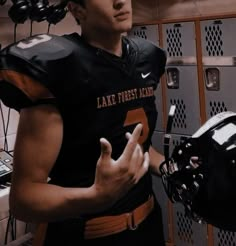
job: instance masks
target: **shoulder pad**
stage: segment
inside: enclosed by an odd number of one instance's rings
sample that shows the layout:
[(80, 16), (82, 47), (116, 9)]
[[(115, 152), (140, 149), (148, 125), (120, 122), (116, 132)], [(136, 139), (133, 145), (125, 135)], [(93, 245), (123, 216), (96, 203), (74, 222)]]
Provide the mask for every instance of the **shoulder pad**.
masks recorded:
[(142, 39), (143, 38), (137, 38), (134, 37), (130, 38), (130, 41), (133, 42), (133, 45), (136, 46), (140, 56), (140, 58), (139, 58), (141, 61), (146, 60), (152, 63), (154, 67), (154, 71), (156, 71), (156, 73), (159, 79), (161, 77), (165, 70), (166, 63), (167, 59), (167, 55), (166, 51), (161, 48), (156, 44), (151, 41)]
[(166, 56), (166, 52), (156, 44), (153, 42), (149, 40), (147, 40), (140, 38), (133, 37), (129, 39), (138, 47), (139, 52), (148, 55), (156, 55), (156, 53), (159, 53), (162, 57), (162, 55)]
[(70, 41), (63, 37), (53, 35), (41, 34), (20, 41), (10, 45), (3, 49), (0, 53), (0, 83), (2, 79), (1, 86), (5, 88), (9, 91), (8, 95), (12, 95), (13, 88), (9, 88), (6, 83), (13, 85), (16, 89), (20, 91), (31, 101), (36, 102), (45, 99), (53, 99), (55, 94), (52, 85), (58, 78), (55, 76), (57, 69), (60, 70), (60, 68), (56, 68), (56, 64), (63, 64), (63, 60), (73, 52), (69, 45)]
[(47, 71), (47, 65), (46, 67), (47, 62), (64, 59), (70, 55), (72, 51), (71, 42), (67, 39), (61, 36), (52, 35), (44, 34), (39, 34), (41, 35), (36, 35), (22, 40), (16, 43), (9, 46), (2, 51), (3, 55), (8, 56), (14, 57), (20, 59), (33, 66), (34, 66), (42, 71)]

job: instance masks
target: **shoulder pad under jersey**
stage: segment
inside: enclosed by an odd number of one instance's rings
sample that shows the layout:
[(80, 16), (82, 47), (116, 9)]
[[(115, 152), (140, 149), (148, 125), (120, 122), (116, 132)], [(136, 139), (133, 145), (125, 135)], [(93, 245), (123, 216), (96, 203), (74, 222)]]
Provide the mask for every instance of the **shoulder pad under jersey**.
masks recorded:
[[(8, 46), (0, 52), (0, 80), (5, 81), (1, 85), (9, 83), (10, 87), (14, 87), (32, 101), (34, 102), (43, 98), (54, 98), (53, 84), (57, 82), (58, 78), (58, 71), (62, 71), (64, 62), (73, 54), (73, 46), (69, 40), (61, 36), (43, 34), (30, 37)], [(8, 93), (12, 94), (11, 91)]]
[(139, 58), (142, 63), (144, 60), (148, 60), (149, 61), (153, 64), (154, 70), (156, 73), (158, 78), (160, 78), (163, 74), (165, 72), (165, 68), (167, 59), (167, 55), (166, 51), (161, 48), (156, 44), (155, 44), (151, 41), (140, 38), (133, 37), (129, 39), (131, 40), (129, 41), (133, 42), (134, 46), (136, 46), (139, 54)]
[[(68, 58), (73, 52), (72, 42), (62, 36), (51, 35), (47, 34), (39, 34), (20, 41), (7, 47), (2, 51), (1, 60), (5, 62), (0, 63), (0, 69), (7, 69), (9, 68), (17, 70), (33, 77), (36, 79), (46, 78), (51, 75), (50, 72), (55, 72), (55, 70), (52, 70), (52, 64), (55, 69), (59, 69), (54, 66), (62, 64), (64, 60), (68, 59)], [(20, 61), (21, 65), (20, 67), (18, 63)], [(45, 81), (42, 82), (45, 83)]]

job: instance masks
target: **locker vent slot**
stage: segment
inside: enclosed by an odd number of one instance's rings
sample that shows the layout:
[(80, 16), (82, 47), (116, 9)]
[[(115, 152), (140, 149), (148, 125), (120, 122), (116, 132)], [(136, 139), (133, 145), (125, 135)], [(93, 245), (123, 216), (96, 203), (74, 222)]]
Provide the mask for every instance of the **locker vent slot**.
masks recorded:
[(227, 108), (224, 102), (222, 102), (210, 101), (210, 115), (211, 117), (217, 114), (217, 113), (221, 113), (222, 112), (227, 111)]
[(181, 41), (182, 37), (181, 30), (179, 26), (177, 26), (175, 27), (166, 29), (167, 39), (167, 52), (169, 57), (181, 57), (183, 56), (182, 47), (183, 46)]
[(194, 244), (194, 241), (192, 237), (193, 236), (193, 232), (192, 225), (193, 227), (193, 222), (182, 213), (181, 212), (177, 212), (177, 219), (178, 235), (179, 239), (183, 242), (185, 242), (192, 245)]
[(146, 34), (147, 28), (146, 27), (142, 27), (140, 28), (136, 30), (135, 30), (133, 34), (134, 34), (134, 36), (144, 39), (147, 39), (147, 32)]
[(205, 27), (206, 50), (209, 56), (222, 56), (224, 55), (223, 46), (223, 39), (222, 41), (223, 32), (222, 32), (220, 24), (214, 24)]
[(222, 230), (219, 230), (217, 234), (217, 236), (219, 240), (218, 244), (216, 245), (219, 246), (236, 246), (236, 243), (235, 238), (236, 234), (235, 232), (231, 232)]
[(180, 141), (177, 139), (173, 139), (172, 143), (173, 145), (173, 147), (175, 147), (180, 145)]
[(176, 105), (176, 111), (173, 122), (173, 128), (179, 128), (186, 129), (187, 127), (186, 118), (187, 120), (186, 107), (186, 106), (183, 100), (181, 99), (172, 99), (171, 98), (170, 103)]

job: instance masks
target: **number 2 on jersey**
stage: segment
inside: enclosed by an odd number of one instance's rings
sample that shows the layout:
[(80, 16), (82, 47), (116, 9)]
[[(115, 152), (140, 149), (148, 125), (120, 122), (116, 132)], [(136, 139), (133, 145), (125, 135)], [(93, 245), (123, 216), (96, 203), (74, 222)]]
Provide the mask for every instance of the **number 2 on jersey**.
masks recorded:
[(145, 112), (143, 108), (140, 108), (136, 109), (128, 111), (124, 124), (124, 126), (128, 126), (140, 123), (143, 125), (142, 135), (140, 136), (139, 143), (142, 144), (145, 142), (148, 136), (149, 132), (148, 120)]

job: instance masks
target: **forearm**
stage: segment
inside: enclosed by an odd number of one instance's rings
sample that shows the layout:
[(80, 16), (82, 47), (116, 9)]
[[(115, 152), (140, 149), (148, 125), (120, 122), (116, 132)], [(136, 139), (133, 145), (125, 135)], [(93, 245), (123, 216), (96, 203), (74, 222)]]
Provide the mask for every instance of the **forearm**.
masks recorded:
[(45, 222), (69, 218), (75, 218), (85, 214), (93, 213), (98, 212), (104, 209), (104, 207), (108, 205), (108, 199), (97, 199), (93, 187), (85, 188), (66, 188), (50, 184), (36, 183), (32, 183), (30, 184), (26, 184), (20, 188), (12, 189), (10, 195), (10, 209), (13, 215), (18, 219), (28, 222)]
[(160, 176), (160, 174), (161, 174), (159, 169), (160, 165), (164, 160), (164, 156), (153, 148), (151, 145), (149, 149), (150, 163), (150, 169), (153, 174)]

